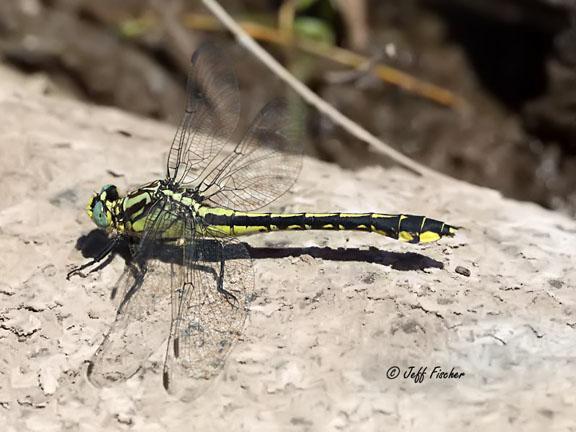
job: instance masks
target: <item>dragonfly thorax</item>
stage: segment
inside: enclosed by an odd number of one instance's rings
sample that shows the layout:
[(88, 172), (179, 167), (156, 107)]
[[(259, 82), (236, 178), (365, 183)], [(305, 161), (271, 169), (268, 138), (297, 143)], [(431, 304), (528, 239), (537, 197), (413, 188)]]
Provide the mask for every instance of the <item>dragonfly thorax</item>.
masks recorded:
[[(155, 212), (162, 207), (169, 206), (172, 210), (187, 214), (186, 218), (192, 221), (196, 220), (201, 203), (194, 198), (196, 195), (194, 190), (180, 187), (165, 180), (156, 180), (131, 191), (121, 198), (115, 185), (104, 185), (99, 192), (93, 194), (86, 207), (87, 214), (96, 226), (109, 232), (114, 231), (119, 234), (125, 234), (131, 236), (139, 236), (144, 229), (149, 218), (157, 216)], [(157, 204), (163, 202), (167, 204)]]

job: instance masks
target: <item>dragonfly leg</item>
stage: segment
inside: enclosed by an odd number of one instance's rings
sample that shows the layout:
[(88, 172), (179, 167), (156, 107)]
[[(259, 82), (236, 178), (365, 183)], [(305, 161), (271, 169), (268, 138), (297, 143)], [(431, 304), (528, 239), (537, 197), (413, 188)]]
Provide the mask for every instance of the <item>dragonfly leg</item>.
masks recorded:
[(72, 276), (76, 275), (85, 278), (90, 274), (101, 269), (104, 265), (100, 265), (92, 269), (87, 273), (81, 271), (98, 263), (99, 263), (106, 258), (106, 260), (103, 264), (107, 264), (112, 258), (110, 254), (114, 249), (118, 242), (118, 238), (116, 238), (111, 242), (91, 260), (84, 264), (73, 268), (70, 272), (67, 273), (66, 279), (69, 280)]
[(224, 296), (228, 303), (233, 307), (238, 307), (239, 302), (236, 296), (224, 288), (225, 263), (223, 251), (223, 245), (219, 244), (220, 252), (220, 270), (217, 276), (217, 291)]

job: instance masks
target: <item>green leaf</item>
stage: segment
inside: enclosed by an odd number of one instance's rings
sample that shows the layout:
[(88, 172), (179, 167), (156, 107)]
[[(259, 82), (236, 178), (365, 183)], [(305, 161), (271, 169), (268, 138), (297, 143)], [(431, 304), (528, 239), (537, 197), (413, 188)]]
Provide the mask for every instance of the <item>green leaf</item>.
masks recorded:
[(335, 41), (335, 36), (331, 27), (325, 22), (317, 18), (309, 17), (298, 17), (294, 23), (294, 30), (297, 36), (302, 38), (311, 39), (316, 41), (325, 43), (329, 45), (333, 45)]
[(149, 30), (150, 26), (149, 20), (141, 19), (131, 19), (123, 21), (119, 25), (119, 30), (122, 36), (129, 38), (133, 38), (138, 37), (145, 33)]

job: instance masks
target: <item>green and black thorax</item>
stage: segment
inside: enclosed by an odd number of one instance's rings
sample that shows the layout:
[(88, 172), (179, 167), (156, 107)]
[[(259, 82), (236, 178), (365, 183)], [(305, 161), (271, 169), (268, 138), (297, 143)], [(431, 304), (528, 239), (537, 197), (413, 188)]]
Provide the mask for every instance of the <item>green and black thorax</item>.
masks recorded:
[(123, 235), (131, 237), (138, 237), (142, 234), (148, 220), (166, 208), (165, 203), (169, 202), (171, 212), (175, 211), (179, 213), (174, 215), (174, 219), (184, 217), (192, 223), (197, 221), (197, 214), (201, 199), (193, 189), (182, 189), (165, 180), (155, 180), (136, 189), (121, 197), (115, 185), (105, 185), (99, 193), (95, 193), (91, 198), (86, 209), (92, 220), (101, 228)]

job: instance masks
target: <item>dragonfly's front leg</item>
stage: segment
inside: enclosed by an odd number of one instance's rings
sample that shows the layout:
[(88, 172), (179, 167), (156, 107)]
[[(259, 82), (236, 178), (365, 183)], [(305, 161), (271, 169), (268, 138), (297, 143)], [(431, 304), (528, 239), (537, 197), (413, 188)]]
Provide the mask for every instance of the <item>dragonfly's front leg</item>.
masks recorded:
[(119, 237), (115, 237), (105, 248), (100, 251), (96, 257), (86, 263), (79, 266), (75, 267), (69, 272), (67, 274), (66, 279), (69, 280), (72, 276), (77, 275), (83, 278), (85, 278), (90, 274), (101, 269), (102, 265), (91, 269), (88, 273), (84, 273), (81, 271), (96, 264), (107, 258), (107, 263), (113, 257), (110, 255), (118, 243)]

